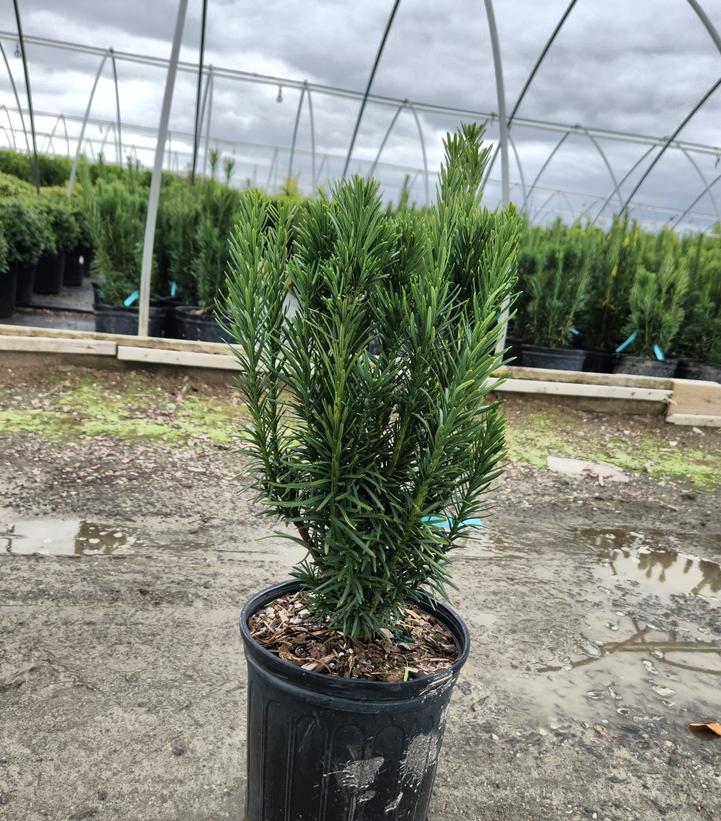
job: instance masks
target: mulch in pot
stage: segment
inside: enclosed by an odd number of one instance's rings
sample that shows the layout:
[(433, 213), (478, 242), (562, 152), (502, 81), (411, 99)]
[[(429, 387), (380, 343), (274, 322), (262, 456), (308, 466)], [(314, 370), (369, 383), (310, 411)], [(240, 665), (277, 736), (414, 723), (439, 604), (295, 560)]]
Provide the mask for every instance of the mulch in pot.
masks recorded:
[(340, 677), (395, 682), (423, 677), (450, 667), (458, 657), (458, 649), (450, 632), (431, 615), (410, 604), (405, 608), (403, 620), (381, 637), (368, 641), (350, 639), (337, 630), (329, 627), (326, 619), (313, 615), (309, 607), (311, 601), (309, 592), (302, 591), (280, 597), (249, 618), (249, 628), (254, 639), (263, 647), (284, 660), (308, 670)]

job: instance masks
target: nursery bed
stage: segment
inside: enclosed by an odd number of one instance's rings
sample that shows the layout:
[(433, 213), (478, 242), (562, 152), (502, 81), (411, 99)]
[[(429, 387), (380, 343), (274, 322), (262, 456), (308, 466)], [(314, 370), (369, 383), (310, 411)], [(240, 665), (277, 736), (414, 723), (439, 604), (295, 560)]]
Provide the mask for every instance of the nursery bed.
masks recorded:
[[(0, 540), (0, 696), (5, 719), (0, 728), (0, 800), (8, 818), (237, 819), (244, 794), (243, 741), (246, 692), (237, 623), (239, 605), (251, 592), (283, 575), (298, 556), (295, 547), (278, 539), (234, 479), (240, 466), (233, 435), (243, 411), (233, 389), (155, 374), (106, 372), (76, 368), (0, 371), (0, 532), (15, 531)], [(599, 416), (537, 400), (507, 396), (511, 466), (496, 492), (496, 511), (479, 541), (457, 554), (455, 602), (467, 618), (474, 647), (453, 699), (430, 821), (513, 821), (538, 818), (679, 819), (713, 818), (718, 810), (718, 794), (711, 788), (718, 771), (719, 743), (690, 735), (686, 722), (717, 718), (721, 639), (718, 597), (721, 591), (721, 432), (673, 428), (654, 416)], [(548, 454), (609, 461), (628, 474), (626, 483), (568, 476), (544, 468)]]

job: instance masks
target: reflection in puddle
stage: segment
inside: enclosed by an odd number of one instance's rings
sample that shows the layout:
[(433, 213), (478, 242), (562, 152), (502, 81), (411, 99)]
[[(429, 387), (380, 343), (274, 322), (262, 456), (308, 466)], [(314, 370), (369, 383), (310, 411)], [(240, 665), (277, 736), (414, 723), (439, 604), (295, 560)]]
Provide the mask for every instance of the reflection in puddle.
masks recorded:
[(610, 581), (634, 583), (647, 588), (655, 588), (652, 593), (702, 595), (716, 599), (721, 593), (721, 567), (718, 563), (673, 550), (655, 549), (649, 545), (644, 534), (634, 532), (581, 530), (580, 535), (593, 542), (599, 548), (600, 574)]
[(527, 534), (526, 541), (504, 535), (479, 551), (480, 558), (504, 577), (512, 588), (539, 589), (544, 593), (528, 602), (529, 613), (546, 626), (553, 639), (544, 641), (545, 651), (536, 655), (530, 649), (525, 665), (514, 665), (508, 679), (524, 705), (534, 716), (545, 715), (551, 725), (573, 721), (592, 726), (611, 724), (624, 733), (665, 721), (665, 730), (686, 733), (687, 722), (713, 719), (717, 716), (721, 683), (721, 649), (718, 615), (721, 598), (721, 565), (674, 548), (683, 539), (692, 546), (692, 536), (669, 532), (643, 533), (619, 529), (597, 530), (588, 528), (570, 531), (544, 531)]
[(158, 545), (116, 526), (99, 524), (78, 519), (60, 519), (45, 518), (12, 522), (6, 526), (0, 523), (0, 551), (18, 555), (77, 556), (108, 555), (131, 555), (140, 549), (149, 547), (180, 548), (204, 547), (204, 545), (187, 542), (166, 546)]

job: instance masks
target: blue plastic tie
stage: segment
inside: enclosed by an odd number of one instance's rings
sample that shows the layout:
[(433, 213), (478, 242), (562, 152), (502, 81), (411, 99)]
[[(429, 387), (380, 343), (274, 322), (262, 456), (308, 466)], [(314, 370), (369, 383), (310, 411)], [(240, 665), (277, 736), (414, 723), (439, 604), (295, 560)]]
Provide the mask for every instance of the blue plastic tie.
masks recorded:
[(133, 305), (139, 298), (139, 291), (136, 290), (127, 296), (123, 302), (125, 307), (129, 307)]
[(177, 284), (175, 281), (171, 281), (170, 284), (170, 295), (171, 297), (175, 297), (177, 292)]
[(636, 339), (638, 335), (638, 331), (634, 331), (627, 339), (616, 348), (616, 353), (621, 353), (633, 343)]
[[(450, 530), (453, 523), (453, 518), (444, 516), (425, 516), (420, 519), (421, 522), (429, 524), (432, 526), (448, 530)], [(468, 518), (461, 521), (462, 526), (475, 527), (482, 527), (483, 525), (482, 521), (478, 518)]]
[(658, 361), (664, 361), (665, 357), (663, 349), (656, 343), (653, 346), (653, 350), (656, 357)]
[(574, 336), (580, 336), (581, 332), (574, 326), (573, 325), (570, 329), (570, 333)]

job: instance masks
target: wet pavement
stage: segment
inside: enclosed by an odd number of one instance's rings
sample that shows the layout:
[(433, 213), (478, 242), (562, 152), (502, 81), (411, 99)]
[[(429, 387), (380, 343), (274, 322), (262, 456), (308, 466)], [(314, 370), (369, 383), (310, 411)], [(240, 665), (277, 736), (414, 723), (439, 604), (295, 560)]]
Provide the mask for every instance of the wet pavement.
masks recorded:
[[(193, 453), (108, 440), (105, 451), (97, 440), (30, 444), (27, 435), (17, 456), (0, 455), (0, 593), (0, 817), (18, 821), (94, 818), (109, 821), (213, 821), (243, 818), (246, 675), (237, 622), (240, 607), (255, 591), (287, 577), (300, 551), (273, 533), (275, 526), (229, 478), (238, 472), (238, 456), (226, 449), (204, 451), (201, 466)], [(717, 521), (718, 493), (671, 489), (634, 477), (619, 490), (588, 478), (568, 479), (547, 471), (510, 467), (487, 527), (454, 557), (452, 602), (470, 627), (471, 652), (452, 699), (429, 821), (553, 821), (560, 819), (709, 821), (721, 818), (721, 738), (691, 734), (688, 724), (721, 719), (721, 530)]]

